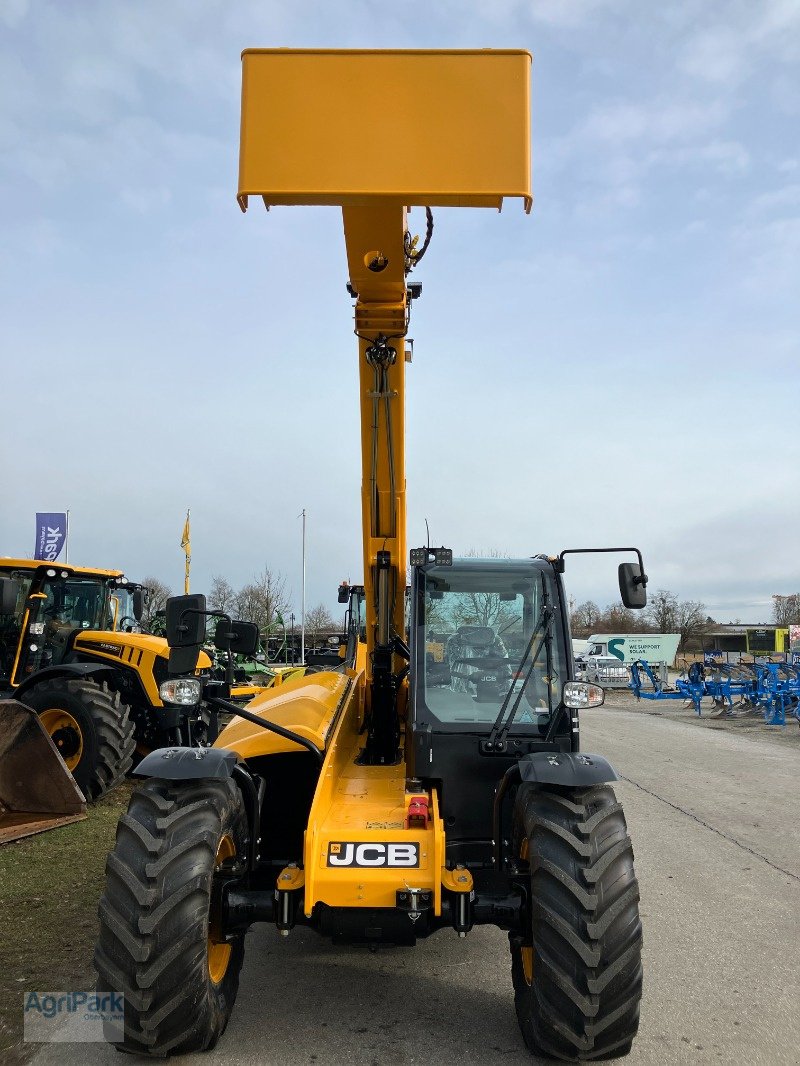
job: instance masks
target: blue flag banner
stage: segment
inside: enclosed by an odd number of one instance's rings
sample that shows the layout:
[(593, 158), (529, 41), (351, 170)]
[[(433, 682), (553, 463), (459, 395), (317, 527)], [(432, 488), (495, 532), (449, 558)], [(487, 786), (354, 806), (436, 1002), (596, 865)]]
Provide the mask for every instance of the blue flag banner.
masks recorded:
[(64, 546), (67, 533), (67, 513), (51, 513), (36, 513), (36, 534), (34, 558), (52, 562), (57, 560)]

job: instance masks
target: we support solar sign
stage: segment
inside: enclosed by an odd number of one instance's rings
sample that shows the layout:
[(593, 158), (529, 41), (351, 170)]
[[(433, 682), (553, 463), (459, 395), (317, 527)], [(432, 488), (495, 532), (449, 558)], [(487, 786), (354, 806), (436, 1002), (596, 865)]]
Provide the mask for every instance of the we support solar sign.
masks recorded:
[(64, 546), (67, 533), (67, 513), (48, 513), (36, 513), (36, 533), (34, 558), (52, 562), (57, 560)]

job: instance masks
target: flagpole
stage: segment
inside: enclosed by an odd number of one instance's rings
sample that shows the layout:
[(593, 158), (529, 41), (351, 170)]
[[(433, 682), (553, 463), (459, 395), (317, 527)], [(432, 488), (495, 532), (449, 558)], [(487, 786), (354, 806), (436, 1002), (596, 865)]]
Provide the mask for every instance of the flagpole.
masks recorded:
[(190, 564), (191, 556), (190, 533), (190, 508), (187, 512), (181, 544), (184, 550), (185, 556), (185, 571), (184, 594), (189, 596), (190, 586)]
[(305, 664), (305, 613), (306, 591), (306, 511), (304, 508), (301, 515), (302, 519), (302, 580), (301, 625), (301, 664)]
[(69, 526), (70, 510), (68, 509), (66, 513), (65, 543), (65, 563), (68, 564), (69, 562)]

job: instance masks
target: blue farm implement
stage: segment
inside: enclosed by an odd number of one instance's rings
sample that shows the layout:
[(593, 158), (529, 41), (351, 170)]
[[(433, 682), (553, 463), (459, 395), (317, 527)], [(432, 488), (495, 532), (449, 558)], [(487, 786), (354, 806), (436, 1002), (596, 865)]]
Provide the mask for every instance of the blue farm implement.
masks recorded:
[(631, 688), (638, 699), (679, 699), (692, 704), (698, 716), (702, 715), (702, 701), (706, 696), (712, 700), (717, 716), (743, 717), (752, 714), (762, 714), (766, 724), (785, 726), (787, 714), (792, 715), (800, 722), (800, 667), (781, 662), (773, 662), (732, 665), (722, 664), (714, 666), (710, 672), (700, 663), (694, 663), (675, 682), (674, 687), (664, 683), (646, 662), (638, 661), (631, 665)]

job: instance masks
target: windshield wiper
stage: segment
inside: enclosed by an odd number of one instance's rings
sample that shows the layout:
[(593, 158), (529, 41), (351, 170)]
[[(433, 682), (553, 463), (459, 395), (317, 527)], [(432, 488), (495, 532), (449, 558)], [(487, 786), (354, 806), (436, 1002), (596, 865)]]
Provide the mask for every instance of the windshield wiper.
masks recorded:
[[(513, 724), (527, 685), (533, 673), (543, 646), (545, 651), (548, 685), (548, 711), (551, 722), (553, 716), (552, 693), (552, 670), (553, 666), (552, 645), (552, 626), (554, 611), (550, 604), (544, 577), (542, 581), (542, 607), (539, 619), (533, 631), (520, 661), (515, 671), (508, 691), (504, 699), (492, 728), (487, 745), (489, 749), (504, 750), (508, 730)], [(513, 703), (509, 709), (516, 682), (523, 671), (530, 655), (531, 659)], [(532, 654), (532, 649), (538, 635), (540, 640)]]

